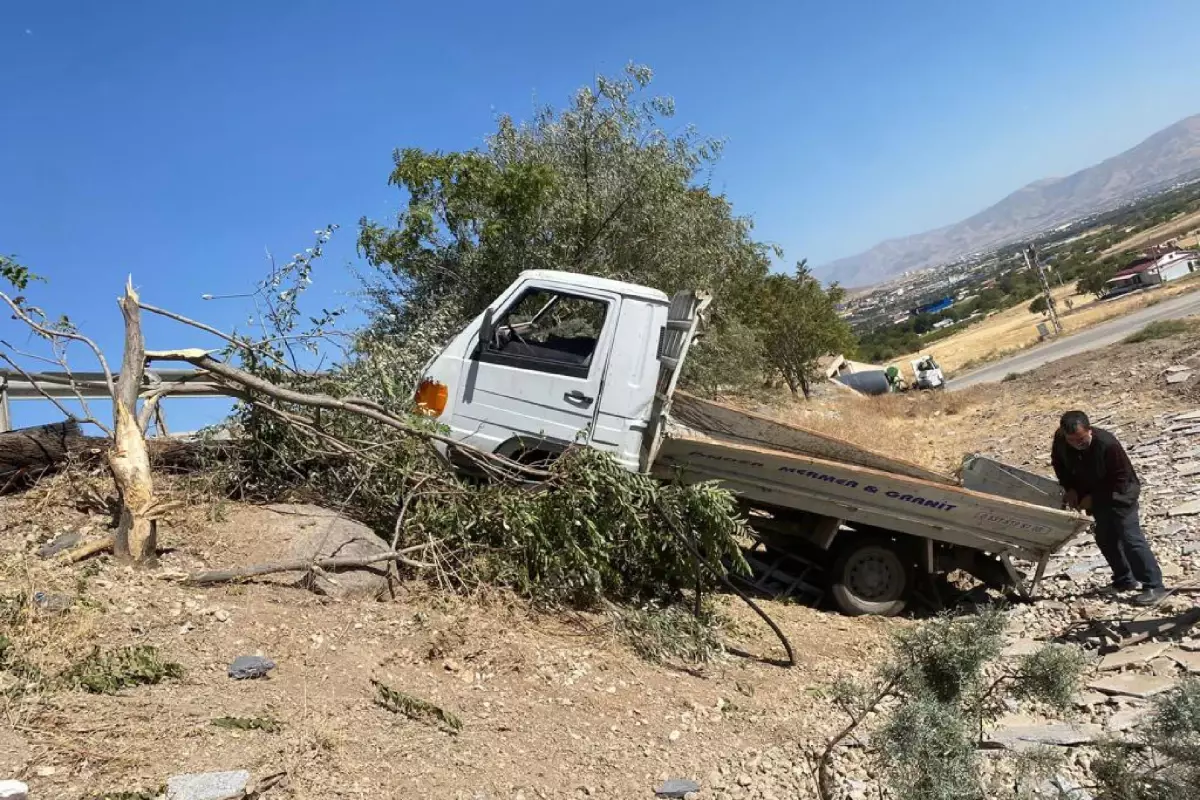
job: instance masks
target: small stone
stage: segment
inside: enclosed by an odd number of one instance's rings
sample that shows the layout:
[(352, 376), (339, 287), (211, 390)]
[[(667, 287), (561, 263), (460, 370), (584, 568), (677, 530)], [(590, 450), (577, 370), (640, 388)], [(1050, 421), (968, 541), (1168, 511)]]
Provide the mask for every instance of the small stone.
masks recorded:
[(749, 787), (753, 782), (751, 777), (743, 773), (738, 775), (736, 780), (738, 785), (742, 787)]
[(683, 798), (690, 793), (694, 793), (699, 791), (700, 787), (698, 783), (689, 779), (672, 778), (665, 781), (655, 792), (656, 796), (668, 798)]
[(55, 767), (51, 766), (41, 766), (36, 768), (35, 773), (38, 777), (50, 777), (56, 774), (57, 771)]
[(1170, 648), (1169, 643), (1159, 642), (1147, 642), (1107, 654), (1102, 659), (1098, 667), (1100, 671), (1114, 671), (1129, 666), (1146, 662), (1158, 657)]
[(258, 656), (239, 656), (230, 665), (228, 669), (228, 676), (236, 680), (253, 679), (265, 677), (277, 665), (271, 659)]
[(1166, 382), (1173, 385), (1183, 383), (1191, 379), (1192, 373), (1185, 368), (1183, 371), (1178, 371), (1167, 375)]
[(230, 616), (229, 612), (223, 609), (219, 609), (215, 612), (214, 617), (217, 621), (222, 623), (230, 621)]
[(1088, 688), (1112, 695), (1123, 695), (1141, 698), (1147, 698), (1171, 689), (1176, 685), (1176, 681), (1170, 678), (1132, 674), (1123, 674), (1103, 678), (1088, 684)]
[(51, 541), (42, 545), (37, 551), (39, 556), (44, 559), (48, 559), (53, 557), (64, 551), (77, 546), (82, 539), (82, 535), (77, 532), (63, 533)]
[(679, 740), (681, 736), (681, 732), (678, 730), (672, 730), (668, 736), (669, 741), (674, 742)]
[(202, 773), (177, 775), (168, 780), (167, 785), (166, 800), (237, 800), (243, 797), (251, 776), (247, 771), (241, 771)]

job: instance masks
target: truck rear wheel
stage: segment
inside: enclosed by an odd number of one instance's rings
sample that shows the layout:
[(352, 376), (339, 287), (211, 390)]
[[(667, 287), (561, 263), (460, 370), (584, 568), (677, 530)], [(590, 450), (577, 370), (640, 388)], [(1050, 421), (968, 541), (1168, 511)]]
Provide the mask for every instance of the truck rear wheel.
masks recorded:
[(847, 542), (834, 560), (831, 571), (832, 593), (840, 610), (850, 616), (870, 615), (895, 616), (903, 612), (908, 604), (914, 583), (914, 571), (912, 559), (906, 549), (899, 543), (881, 536), (862, 536)]

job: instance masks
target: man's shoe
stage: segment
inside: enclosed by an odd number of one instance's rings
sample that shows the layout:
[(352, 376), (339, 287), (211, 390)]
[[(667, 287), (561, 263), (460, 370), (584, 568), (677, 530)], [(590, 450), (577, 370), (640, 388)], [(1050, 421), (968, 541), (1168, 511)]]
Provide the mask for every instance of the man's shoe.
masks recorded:
[(1129, 592), (1139, 590), (1142, 586), (1134, 580), (1130, 582), (1116, 583), (1111, 584), (1103, 589), (1099, 590), (1099, 594), (1110, 597)]
[(1130, 601), (1136, 605), (1146, 607), (1157, 605), (1170, 595), (1170, 591), (1165, 588), (1160, 587), (1146, 590)]

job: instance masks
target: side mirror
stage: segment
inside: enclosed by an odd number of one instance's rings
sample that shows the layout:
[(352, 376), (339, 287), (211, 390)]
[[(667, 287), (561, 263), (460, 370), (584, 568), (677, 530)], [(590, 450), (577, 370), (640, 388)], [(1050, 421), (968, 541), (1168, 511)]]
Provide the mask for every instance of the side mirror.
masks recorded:
[(479, 334), (481, 346), (486, 348), (492, 345), (494, 338), (494, 320), (493, 309), (488, 306), (483, 313)]

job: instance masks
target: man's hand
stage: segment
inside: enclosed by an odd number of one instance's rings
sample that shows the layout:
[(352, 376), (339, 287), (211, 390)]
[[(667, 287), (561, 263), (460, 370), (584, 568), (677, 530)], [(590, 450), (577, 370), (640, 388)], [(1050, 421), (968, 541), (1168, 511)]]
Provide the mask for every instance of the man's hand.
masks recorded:
[(1082, 510), (1086, 512), (1090, 513), (1092, 509), (1092, 498), (1090, 495), (1082, 498), (1079, 502), (1078, 507)]
[(1065, 493), (1064, 498), (1064, 502), (1067, 507), (1078, 510), (1080, 506), (1078, 494), (1074, 489), (1068, 489)]

